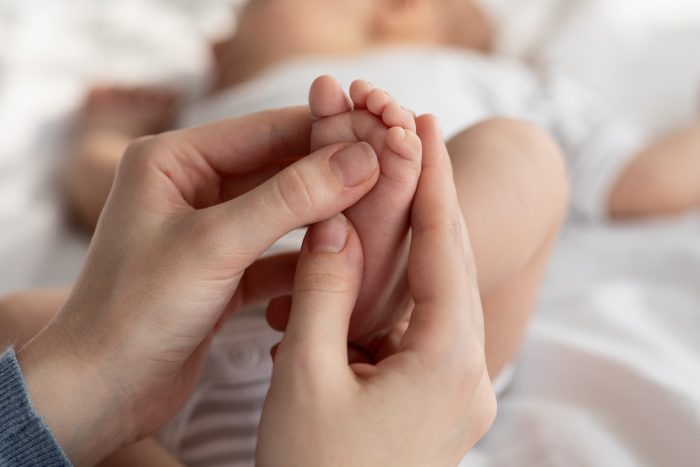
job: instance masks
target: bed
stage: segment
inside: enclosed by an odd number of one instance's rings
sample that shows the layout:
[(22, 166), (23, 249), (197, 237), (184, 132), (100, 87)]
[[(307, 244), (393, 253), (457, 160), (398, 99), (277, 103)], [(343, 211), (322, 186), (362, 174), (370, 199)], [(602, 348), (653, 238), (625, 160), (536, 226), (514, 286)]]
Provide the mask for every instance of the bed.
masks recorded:
[[(498, 419), (492, 431), (465, 460), (462, 466), (700, 466), (700, 215), (692, 213), (681, 217), (622, 224), (568, 222), (555, 251), (535, 317), (518, 360), (516, 378), (500, 401)], [(27, 287), (69, 284), (76, 277), (87, 247), (87, 239), (67, 225), (55, 184), (55, 170), (71, 117), (88, 82), (107, 79), (128, 82), (170, 79), (194, 94), (203, 86), (206, 55), (203, 41), (221, 34), (232, 19), (228, 0), (122, 0), (115, 2), (24, 0), (0, 0), (0, 294)], [(621, 114), (653, 136), (700, 116), (700, 7), (695, 0), (485, 0), (503, 30), (497, 45), (501, 52), (527, 60), (541, 68), (567, 74), (602, 95)]]

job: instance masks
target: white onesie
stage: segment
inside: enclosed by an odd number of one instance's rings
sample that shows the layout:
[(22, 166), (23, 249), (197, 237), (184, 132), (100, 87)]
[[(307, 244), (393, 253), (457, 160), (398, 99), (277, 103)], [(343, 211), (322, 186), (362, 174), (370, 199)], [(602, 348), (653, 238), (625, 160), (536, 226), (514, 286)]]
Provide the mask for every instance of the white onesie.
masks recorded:
[(573, 214), (591, 219), (600, 219), (606, 217), (606, 204), (612, 187), (631, 157), (643, 147), (644, 142), (640, 131), (616, 118), (602, 102), (584, 89), (560, 77), (543, 75), (518, 62), (477, 54), (461, 49), (432, 48), (412, 49), (380, 49), (369, 54), (353, 57), (307, 57), (289, 60), (270, 69), (248, 82), (216, 95), (188, 110), (181, 121), (184, 127), (273, 108), (306, 104), (310, 83), (321, 74), (332, 74), (347, 89), (354, 79), (365, 79), (395, 96), (400, 104), (418, 113), (431, 113), (439, 117), (446, 139), (450, 138), (460, 131), (485, 119), (499, 116), (516, 118), (532, 122), (548, 130), (563, 148), (568, 164), (571, 187), (571, 210)]
[[(604, 106), (571, 83), (538, 75), (521, 64), (487, 57), (459, 50), (431, 49), (388, 49), (352, 58), (310, 57), (291, 60), (270, 69), (253, 80), (212, 97), (188, 110), (181, 126), (189, 126), (273, 108), (306, 104), (310, 83), (321, 74), (332, 74), (347, 89), (352, 80), (362, 78), (391, 93), (403, 105), (419, 113), (431, 113), (439, 116), (446, 138), (482, 120), (499, 115), (528, 120), (549, 130), (563, 147), (567, 157), (572, 188), (571, 213), (594, 219), (604, 217), (606, 200), (612, 184), (644, 141), (635, 130), (611, 118)], [(279, 334), (267, 328), (261, 310), (252, 310), (230, 320), (214, 340), (202, 378), (193, 396), (177, 417), (160, 434), (161, 441), (186, 464), (198, 467), (253, 466), (257, 427), (272, 368), (268, 352), (270, 347), (280, 339)], [(297, 249), (303, 233), (294, 232), (275, 245), (275, 250)], [(502, 388), (510, 375), (506, 372), (496, 384)]]

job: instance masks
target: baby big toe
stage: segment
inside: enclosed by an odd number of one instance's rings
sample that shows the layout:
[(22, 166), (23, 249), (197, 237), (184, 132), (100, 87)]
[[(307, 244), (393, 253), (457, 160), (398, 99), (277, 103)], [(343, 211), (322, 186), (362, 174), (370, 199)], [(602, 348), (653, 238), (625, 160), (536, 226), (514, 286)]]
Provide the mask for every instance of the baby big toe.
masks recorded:
[(309, 105), (311, 113), (314, 119), (319, 119), (337, 115), (352, 110), (352, 104), (340, 85), (335, 78), (325, 75), (318, 78), (312, 83), (309, 94)]

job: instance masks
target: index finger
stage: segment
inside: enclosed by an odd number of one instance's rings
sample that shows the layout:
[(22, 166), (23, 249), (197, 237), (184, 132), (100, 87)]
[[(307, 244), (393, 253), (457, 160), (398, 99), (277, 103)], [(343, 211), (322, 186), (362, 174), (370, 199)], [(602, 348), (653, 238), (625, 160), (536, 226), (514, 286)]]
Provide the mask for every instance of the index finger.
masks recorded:
[(226, 174), (245, 173), (265, 166), (280, 159), (308, 154), (310, 150), (310, 138), (312, 118), (307, 106), (299, 106), (265, 111), (245, 116), (225, 120), (179, 131), (176, 135), (199, 155), (218, 173)]
[(412, 236), (408, 270), (409, 287), (416, 305), (404, 342), (408, 346), (440, 345), (473, 332), (483, 344), (483, 319), (477, 283), (476, 270), (466, 228), (459, 204), (449, 156), (441, 135), (437, 121), (433, 116), (423, 116), (417, 119), (418, 133), (423, 145), (423, 167), (412, 210)]

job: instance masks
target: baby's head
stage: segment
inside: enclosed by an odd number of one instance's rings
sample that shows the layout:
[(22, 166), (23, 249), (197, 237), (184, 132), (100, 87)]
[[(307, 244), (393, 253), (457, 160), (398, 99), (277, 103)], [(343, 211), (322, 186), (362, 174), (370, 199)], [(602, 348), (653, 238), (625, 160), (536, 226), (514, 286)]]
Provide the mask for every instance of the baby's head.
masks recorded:
[(228, 84), (245, 79), (253, 73), (282, 59), (297, 55), (316, 54), (348, 54), (357, 53), (375, 47), (404, 44), (437, 44), (481, 50), (486, 50), (490, 47), (492, 35), (490, 25), (474, 0), (249, 0), (239, 17), (239, 24), (235, 36), (226, 43), (226, 61), (234, 68), (226, 80)]

